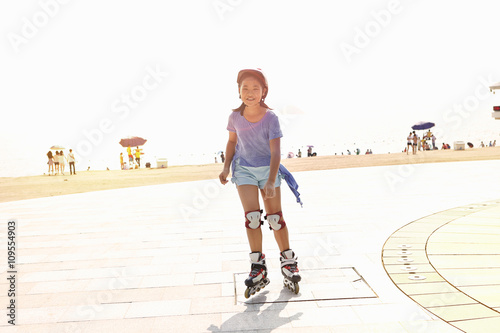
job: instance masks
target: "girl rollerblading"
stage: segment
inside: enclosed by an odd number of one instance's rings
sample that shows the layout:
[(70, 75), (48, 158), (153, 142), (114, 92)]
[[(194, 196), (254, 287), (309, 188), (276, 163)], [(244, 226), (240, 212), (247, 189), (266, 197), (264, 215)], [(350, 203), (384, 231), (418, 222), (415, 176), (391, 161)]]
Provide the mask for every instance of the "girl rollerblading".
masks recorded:
[(282, 268), (282, 272), (287, 271), (297, 293), (299, 280), (296, 257), (290, 249), (288, 229), (282, 214), (280, 185), (283, 177), (294, 193), (300, 203), (299, 194), (296, 190), (298, 186), (289, 172), (281, 165), (280, 140), (282, 136), (278, 118), (264, 102), (268, 92), (268, 82), (263, 72), (259, 69), (244, 69), (239, 72), (237, 78), (239, 96), (242, 101), (241, 105), (230, 114), (228, 122), (229, 137), (226, 148), (224, 167), (219, 177), (221, 183), (225, 185), (231, 169), (232, 173), (231, 181), (236, 184), (238, 192), (245, 214), (245, 224), (247, 236), (251, 252), (250, 256), (252, 265), (250, 274), (245, 283), (247, 287), (245, 294), (247, 298), (264, 288), (269, 282), (264, 254), (262, 254), (262, 240), (263, 236), (261, 226), (263, 224), (259, 200), (259, 192), (262, 197), (267, 215), (264, 217), (272, 230), (280, 251), (283, 255), (286, 268)]

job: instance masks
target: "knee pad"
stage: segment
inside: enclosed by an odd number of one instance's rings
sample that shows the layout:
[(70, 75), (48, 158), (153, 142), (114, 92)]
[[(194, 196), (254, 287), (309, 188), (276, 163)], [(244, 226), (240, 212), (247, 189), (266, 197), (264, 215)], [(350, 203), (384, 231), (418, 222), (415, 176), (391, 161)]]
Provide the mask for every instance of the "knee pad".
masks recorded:
[(255, 210), (257, 211), (253, 211), (245, 212), (245, 216), (246, 220), (245, 223), (245, 227), (249, 229), (256, 229), (260, 228), (263, 223), (263, 221), (261, 221), (261, 215), (263, 211), (261, 210)]
[(265, 218), (268, 221), (270, 230), (274, 230), (277, 231), (281, 229), (286, 226), (286, 224), (283, 218), (282, 213), (280, 210), (279, 212), (272, 214), (266, 215)]

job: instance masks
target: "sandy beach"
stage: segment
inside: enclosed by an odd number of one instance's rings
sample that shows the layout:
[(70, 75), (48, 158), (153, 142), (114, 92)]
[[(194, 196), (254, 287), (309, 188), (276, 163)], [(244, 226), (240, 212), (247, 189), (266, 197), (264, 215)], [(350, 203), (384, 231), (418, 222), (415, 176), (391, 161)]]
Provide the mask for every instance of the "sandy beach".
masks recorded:
[[(100, 171), (78, 171), (76, 175), (71, 176), (67, 173), (63, 175), (49, 176), (45, 175), (24, 177), (0, 177), (0, 202), (5, 202), (44, 197), (130, 187), (211, 179), (217, 179), (222, 167), (222, 163), (205, 165), (185, 166), (174, 166), (162, 169), (147, 169)], [(500, 158), (500, 147), (468, 149), (464, 151), (444, 150), (419, 152), (415, 155), (403, 153), (391, 154), (355, 155), (320, 156), (316, 157), (285, 159), (280, 162), (292, 172), (346, 168), (425, 163), (436, 163), (462, 161), (495, 160)]]

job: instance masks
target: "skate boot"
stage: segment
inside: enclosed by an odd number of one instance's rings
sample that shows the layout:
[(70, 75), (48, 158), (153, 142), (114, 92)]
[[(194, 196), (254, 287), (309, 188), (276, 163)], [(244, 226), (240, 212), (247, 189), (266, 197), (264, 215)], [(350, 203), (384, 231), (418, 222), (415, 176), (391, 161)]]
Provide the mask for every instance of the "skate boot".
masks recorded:
[(299, 286), (298, 282), (301, 280), (301, 276), (299, 274), (299, 270), (297, 266), (297, 258), (294, 252), (290, 249), (282, 252), (280, 257), (281, 265), (281, 271), (284, 277), (283, 283), (285, 288), (286, 287), (290, 290), (296, 294), (298, 294), (299, 290)]
[(245, 298), (248, 298), (258, 292), (266, 286), (270, 281), (267, 277), (267, 267), (265, 261), (265, 255), (260, 252), (250, 252), (251, 271), (248, 277), (245, 281), (247, 288), (245, 291)]

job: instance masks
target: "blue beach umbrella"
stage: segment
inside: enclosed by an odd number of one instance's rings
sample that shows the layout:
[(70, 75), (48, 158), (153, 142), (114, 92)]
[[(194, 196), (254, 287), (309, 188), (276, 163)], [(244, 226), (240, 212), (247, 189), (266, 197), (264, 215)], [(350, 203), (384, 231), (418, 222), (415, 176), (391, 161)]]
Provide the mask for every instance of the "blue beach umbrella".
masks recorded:
[(431, 122), (424, 122), (422, 121), (417, 123), (411, 127), (414, 130), (424, 130), (429, 129), (435, 126), (435, 123)]

